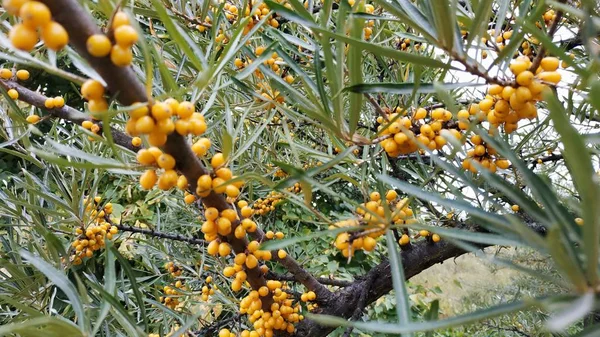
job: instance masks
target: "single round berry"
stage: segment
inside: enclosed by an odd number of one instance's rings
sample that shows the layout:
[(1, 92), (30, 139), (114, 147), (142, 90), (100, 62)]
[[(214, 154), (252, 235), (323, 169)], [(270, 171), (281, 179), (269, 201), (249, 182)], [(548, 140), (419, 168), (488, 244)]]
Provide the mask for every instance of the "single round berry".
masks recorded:
[(19, 96), (19, 94), (16, 89), (11, 89), (7, 92), (9, 96), (9, 97), (14, 100), (17, 100)]
[(47, 98), (44, 103), (44, 104), (47, 109), (53, 109), (54, 107), (54, 99), (52, 98)]
[(38, 122), (39, 122), (40, 118), (38, 115), (31, 115), (27, 117), (26, 120), (29, 123), (34, 124)]
[(117, 11), (119, 12), (116, 12), (112, 20), (112, 29), (115, 29), (121, 26), (125, 25), (129, 25), (130, 22), (128, 17), (126, 13), (122, 11)]
[(133, 137), (131, 142), (133, 146), (137, 147), (141, 146), (142, 142), (141, 138), (137, 137)]
[(16, 74), (18, 79), (24, 81), (29, 79), (30, 75), (29, 71), (22, 69), (20, 70), (18, 70)]
[(98, 81), (90, 79), (83, 83), (81, 88), (81, 92), (83, 97), (87, 100), (96, 100), (101, 99), (104, 94), (105, 90), (103, 85)]
[(87, 50), (89, 54), (95, 57), (104, 57), (110, 54), (112, 46), (110, 39), (106, 35), (102, 34), (95, 34), (90, 36), (87, 40), (86, 45)]
[(26, 51), (30, 51), (34, 48), (38, 41), (37, 33), (34, 29), (27, 26), (23, 24), (15, 24), (11, 29), (9, 33), (9, 38), (14, 47), (18, 49)]
[(123, 47), (130, 47), (137, 42), (139, 37), (137, 32), (132, 26), (128, 25), (122, 25), (114, 30), (114, 37), (117, 44)]
[(7, 12), (12, 15), (16, 15), (19, 13), (20, 9), (23, 5), (29, 1), (30, 0), (3, 0), (2, 5), (2, 6), (6, 11)]
[(41, 28), (41, 36), (42, 40), (46, 46), (48, 48), (55, 51), (59, 51), (67, 45), (69, 41), (69, 37), (67, 32), (62, 25), (56, 22), (52, 21)]
[(0, 68), (0, 77), (3, 79), (8, 80), (12, 78), (13, 74), (12, 70), (6, 68), (2, 68), (1, 70)]
[(102, 99), (91, 99), (93, 100), (88, 101), (88, 108), (90, 112), (95, 113), (104, 112), (104, 111), (108, 110), (108, 104), (106, 100)]
[(131, 48), (123, 47), (119, 45), (116, 45), (112, 47), (110, 55), (111, 60), (114, 65), (121, 67), (127, 66), (131, 64), (133, 58), (133, 54)]
[(33, 29), (47, 25), (51, 20), (51, 13), (48, 7), (44, 4), (40, 2), (36, 1), (29, 1), (21, 6), (19, 11), (19, 15), (23, 21), (23, 24)]
[(65, 103), (65, 101), (63, 97), (62, 96), (58, 96), (53, 98), (54, 107), (56, 108), (60, 108), (64, 107)]

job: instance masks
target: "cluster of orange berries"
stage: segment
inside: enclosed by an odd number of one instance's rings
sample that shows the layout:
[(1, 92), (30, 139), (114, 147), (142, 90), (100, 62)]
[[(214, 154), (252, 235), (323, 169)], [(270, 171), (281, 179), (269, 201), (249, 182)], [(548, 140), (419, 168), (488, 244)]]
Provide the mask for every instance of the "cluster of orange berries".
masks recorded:
[(216, 153), (211, 159), (211, 166), (213, 169), (213, 173), (203, 175), (198, 178), (196, 192), (201, 197), (206, 197), (212, 192), (226, 195), (229, 202), (234, 202), (240, 193), (240, 189), (243, 187), (244, 183), (243, 181), (234, 176), (229, 168), (223, 167), (225, 163), (225, 156), (221, 153)]
[[(14, 75), (12, 70), (7, 68), (1, 68), (0, 71), (0, 78), (7, 80), (9, 80), (13, 79)], [(16, 72), (16, 75), (17, 79), (21, 80), (25, 80), (29, 79), (30, 73), (26, 70), (21, 69)], [(15, 89), (9, 89), (7, 92), (8, 96), (13, 100), (17, 100), (19, 98), (19, 94), (17, 90)], [(38, 121), (39, 117), (38, 118), (35, 122), (31, 122), (29, 123), (34, 123)]]
[(559, 66), (559, 59), (552, 57), (546, 57), (542, 59), (540, 66), (534, 73), (529, 70), (532, 63), (530, 59), (526, 56), (521, 56), (510, 63), (510, 69), (516, 77), (516, 87), (510, 86), (503, 86), (495, 84), (491, 85), (488, 90), (488, 95), (478, 104), (481, 111), (486, 113), (486, 117), (491, 126), (496, 128), (503, 124), (505, 132), (510, 134), (518, 128), (517, 123), (524, 118), (532, 119), (537, 117), (537, 111), (536, 102), (541, 100), (541, 94), (547, 87), (546, 83), (556, 84), (561, 80), (561, 75), (556, 71)]
[[(343, 256), (347, 258), (354, 256), (355, 251), (361, 249), (366, 251), (370, 251), (374, 250), (377, 244), (376, 239), (385, 233), (385, 231), (391, 223), (398, 225), (407, 223), (409, 224), (414, 222), (414, 212), (408, 205), (408, 199), (399, 199), (396, 191), (392, 190), (388, 190), (383, 201), (379, 192), (372, 192), (369, 196), (369, 201), (361, 204), (357, 207), (356, 212), (360, 218), (345, 220), (338, 222), (329, 229), (348, 227), (360, 227), (365, 224), (367, 228), (351, 233), (345, 232), (338, 234), (335, 240), (335, 247), (341, 251)], [(386, 219), (386, 207), (391, 217), (390, 219)]]
[[(255, 214), (260, 215), (264, 215), (270, 212), (274, 211), (276, 206), (284, 200), (284, 194), (276, 191), (271, 191), (269, 195), (265, 198), (259, 198), (253, 203), (253, 207)], [(287, 189), (289, 191), (293, 193), (299, 193), (302, 189), (300, 183), (296, 183)]]
[(497, 169), (506, 169), (510, 166), (510, 162), (504, 158), (498, 157), (497, 151), (491, 146), (483, 141), (481, 136), (477, 135), (473, 135), (470, 140), (474, 147), (474, 148), (467, 152), (467, 158), (464, 159), (462, 163), (462, 169), (469, 170), (474, 173), (478, 173), (478, 167), (473, 163), (476, 162), (484, 168), (487, 169), (493, 173), (497, 171)]
[(186, 291), (188, 289), (183, 285), (182, 281), (178, 280), (173, 284), (169, 286), (169, 285), (163, 287), (163, 291), (165, 296), (160, 296), (159, 301), (163, 304), (173, 310), (177, 308), (182, 302), (180, 300), (182, 296), (182, 291)]
[(216, 289), (218, 289), (217, 286), (212, 283), (212, 276), (207, 276), (205, 280), (205, 284), (202, 288), (201, 291), (202, 293), (201, 298), (203, 301), (207, 301), (209, 297), (209, 296), (214, 295)]
[[(363, 29), (364, 37), (365, 41), (370, 39), (373, 32), (373, 28), (375, 24), (375, 20), (366, 20), (365, 25)], [(367, 14), (373, 14), (375, 9), (374, 5), (369, 4), (365, 4), (364, 9)], [(355, 7), (354, 6), (356, 2), (355, 0), (348, 0), (348, 4), (353, 7)]]
[(112, 204), (109, 202), (101, 206), (102, 200), (100, 196), (92, 198), (85, 198), (84, 203), (86, 206), (85, 210), (91, 221), (86, 227), (80, 227), (76, 228), (77, 239), (72, 244), (74, 251), (71, 257), (71, 261), (75, 265), (81, 264), (84, 258), (88, 258), (93, 256), (93, 252), (101, 249), (106, 245), (105, 240), (111, 240), (118, 232), (117, 227), (112, 225), (106, 221), (106, 218), (112, 214), (113, 210)]
[[(554, 10), (552, 9), (548, 9), (542, 16), (543, 20), (546, 25), (550, 25), (555, 19), (556, 18), (556, 14)], [(539, 28), (541, 28), (540, 26)]]
[[(442, 130), (448, 130), (452, 135), (458, 139), (462, 137), (461, 133), (454, 128), (449, 128), (451, 124), (452, 112), (442, 108), (433, 109), (429, 115), (427, 110), (423, 108), (419, 108), (414, 110), (412, 117), (408, 117), (406, 111), (399, 108), (396, 108), (394, 113), (388, 114), (387, 120), (381, 116), (376, 119), (379, 124), (378, 130), (382, 136), (387, 135), (390, 136), (379, 143), (389, 156), (396, 157), (403, 154), (415, 153), (419, 148), (418, 142), (431, 150), (441, 149), (447, 142), (446, 138), (442, 134)], [(424, 120), (428, 117), (428, 121)]]
[(137, 154), (137, 159), (140, 164), (145, 165), (156, 165), (162, 172), (159, 177), (156, 169), (148, 169), (140, 176), (140, 184), (142, 188), (147, 190), (152, 189), (156, 184), (160, 190), (168, 190), (176, 186), (181, 178), (181, 183), (186, 189), (187, 185), (187, 179), (183, 175), (180, 177), (175, 169), (175, 159), (170, 155), (164, 152), (157, 147), (151, 147), (147, 149), (140, 149)]
[[(303, 320), (304, 316), (301, 313), (301, 307), (299, 303), (295, 303), (289, 294), (286, 292), (287, 286), (280, 281), (270, 280), (264, 285), (257, 290), (253, 290), (245, 297), (240, 302), (240, 313), (247, 314), (249, 322), (252, 324), (253, 330), (242, 330), (239, 335), (245, 337), (270, 337), (275, 335), (275, 331), (285, 331), (291, 334), (295, 331), (294, 324)], [(266, 297), (271, 295), (274, 302), (268, 311), (263, 310), (261, 297)], [(219, 333), (219, 337), (230, 337), (237, 335), (226, 329), (222, 329)]]
[(399, 50), (405, 51), (412, 47), (413, 49), (417, 51), (424, 47), (421, 43), (417, 42), (415, 42), (411, 44), (411, 39), (407, 38), (396, 38), (395, 40), (396, 48), (401, 49)]
[(170, 262), (165, 263), (164, 268), (173, 278), (177, 278), (177, 277), (181, 276), (183, 270), (173, 262), (172, 261), (168, 261)]
[(23, 22), (17, 24), (12, 27), (9, 33), (9, 38), (15, 48), (26, 51), (31, 51), (38, 42), (40, 37), (47, 48), (55, 51), (59, 51), (67, 45), (69, 41), (68, 34), (62, 25), (52, 20), (52, 16), (49, 9), (46, 5), (39, 1), (19, 0), (4, 0), (2, 5), (8, 13), (19, 16)]
[[(81, 125), (84, 129), (86, 129), (95, 134), (98, 134), (100, 131), (100, 127), (98, 124), (94, 123), (91, 121), (83, 121)], [(88, 140), (93, 141), (95, 140), (95, 138), (89, 135)]]
[(251, 233), (255, 232), (257, 228), (257, 224), (249, 218), (255, 213), (245, 200), (240, 200), (237, 204), (240, 210), (240, 213), (243, 219), (239, 225), (234, 228), (233, 224), (235, 224), (239, 221), (238, 214), (235, 209), (226, 209), (220, 212), (216, 208), (212, 207), (207, 208), (204, 215), (206, 220), (202, 225), (201, 230), (204, 235), (205, 240), (210, 242), (207, 248), (207, 252), (211, 255), (216, 256), (217, 254), (223, 257), (228, 256), (231, 252), (231, 246), (223, 239), (234, 231), (235, 238), (240, 239), (244, 238), (247, 232)]
[(101, 33), (90, 35), (86, 42), (86, 46), (88, 53), (94, 57), (105, 57), (109, 55), (112, 63), (117, 66), (123, 67), (131, 64), (133, 57), (132, 46), (137, 42), (139, 37), (137, 32), (130, 24), (129, 18), (126, 13), (122, 11), (117, 11), (113, 17), (111, 27), (115, 43), (114, 46), (107, 35)]
[(88, 100), (88, 110), (94, 114), (106, 111), (108, 108), (108, 103), (104, 97), (105, 92), (105, 88), (100, 82), (95, 80), (90, 79), (83, 83), (81, 89), (81, 93), (84, 99)]

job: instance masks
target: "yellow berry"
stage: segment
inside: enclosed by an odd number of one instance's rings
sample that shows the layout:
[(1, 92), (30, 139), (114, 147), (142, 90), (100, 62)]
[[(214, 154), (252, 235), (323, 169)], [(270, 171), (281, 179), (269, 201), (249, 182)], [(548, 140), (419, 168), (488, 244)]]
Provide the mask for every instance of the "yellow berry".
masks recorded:
[(137, 137), (133, 137), (131, 143), (133, 146), (137, 147), (141, 146), (142, 142), (141, 138)]
[(534, 78), (534, 76), (532, 72), (527, 70), (518, 74), (516, 78), (517, 83), (522, 86), (529, 86), (532, 82)]
[(554, 57), (544, 57), (541, 61), (540, 65), (543, 70), (546, 71), (554, 71), (558, 69), (559, 63), (560, 63), (558, 58)]
[(107, 110), (108, 110), (108, 105), (107, 101), (102, 98), (100, 99), (93, 99), (89, 101), (88, 102), (88, 108), (90, 112), (94, 113), (103, 112)]
[(153, 118), (149, 116), (144, 116), (140, 118), (139, 118), (136, 123), (136, 130), (141, 133), (145, 134), (149, 133), (153, 131), (155, 127), (155, 123)]
[(18, 49), (26, 51), (30, 51), (34, 48), (38, 41), (37, 32), (33, 29), (23, 24), (15, 24), (11, 29), (9, 33), (9, 38), (14, 47)]
[(20, 9), (25, 3), (29, 1), (30, 0), (5, 0), (2, 2), (2, 6), (6, 11), (7, 12), (12, 15), (16, 15), (18, 14)]
[(123, 47), (129, 47), (136, 43), (139, 37), (137, 32), (132, 26), (128, 25), (123, 25), (118, 27), (114, 31), (114, 37), (117, 44)]
[(8, 80), (12, 78), (13, 74), (12, 70), (6, 68), (2, 68), (1, 70), (0, 68), (0, 77), (4, 79)]
[(26, 120), (29, 123), (34, 124), (38, 122), (39, 122), (40, 118), (38, 115), (31, 115), (27, 117)]
[(121, 26), (125, 25), (129, 25), (130, 22), (128, 17), (126, 13), (122, 11), (117, 11), (119, 12), (116, 12), (112, 20), (112, 29), (115, 29)]
[(23, 24), (33, 29), (43, 26), (47, 24), (51, 21), (51, 14), (49, 8), (44, 4), (40, 2), (36, 1), (29, 1), (22, 5), (19, 11), (19, 16), (21, 17)]
[(28, 79), (29, 79), (30, 75), (29, 71), (22, 69), (20, 70), (18, 70), (16, 74), (18, 79), (24, 81)]
[(56, 108), (60, 108), (64, 107), (65, 103), (65, 101), (63, 97), (62, 96), (58, 96), (53, 98), (54, 106)]
[(287, 257), (287, 252), (284, 250), (280, 250), (282, 249), (278, 250), (277, 254), (279, 259), (283, 259)]
[(219, 255), (222, 257), (228, 256), (231, 252), (231, 246), (227, 243), (221, 243), (218, 248)]
[(223, 154), (221, 153), (217, 153), (212, 157), (211, 161), (211, 165), (213, 168), (214, 169), (219, 167), (223, 165), (225, 161), (225, 158)]
[(194, 105), (190, 102), (185, 101), (180, 103), (179, 104), (175, 113), (181, 118), (185, 119), (190, 117), (194, 113), (195, 109)]
[(152, 153), (152, 152), (146, 149), (140, 149), (138, 152), (136, 157), (139, 163), (143, 165), (150, 165), (155, 163), (156, 159)]
[(9, 89), (7, 93), (8, 93), (9, 97), (14, 100), (17, 100), (19, 96), (19, 92), (18, 94), (17, 90), (13, 89)]
[(110, 55), (111, 61), (114, 65), (121, 67), (127, 66), (131, 64), (133, 58), (133, 54), (131, 48), (118, 45), (114, 45), (111, 49)]
[(90, 130), (94, 124), (93, 122), (86, 120), (87, 121), (83, 121), (81, 125), (82, 125), (83, 128)]
[(518, 212), (520, 209), (519, 205), (515, 205), (517, 204), (513, 205), (512, 204), (511, 208), (514, 212)]
[(144, 172), (140, 178), (140, 184), (142, 188), (148, 190), (152, 188), (156, 183), (158, 179), (157, 175), (155, 171), (156, 170), (148, 170)]
[(432, 237), (432, 241), (436, 243), (440, 241), (441, 239), (439, 235), (437, 234), (433, 234)]
[(41, 28), (41, 38), (47, 48), (55, 51), (59, 51), (67, 45), (69, 41), (69, 37), (67, 32), (62, 25), (56, 22), (52, 21)]
[(584, 220), (583, 219), (578, 217), (579, 218), (575, 218), (575, 222), (576, 224), (581, 226), (582, 225), (584, 224)]
[(164, 153), (157, 158), (157, 163), (159, 167), (164, 169), (166, 170), (170, 170), (174, 168), (176, 163), (174, 158), (171, 155)]
[(192, 204), (196, 199), (194, 195), (189, 194), (184, 197), (184, 202), (187, 204)]
[(44, 104), (47, 109), (53, 109), (54, 107), (54, 99), (52, 98), (47, 98), (44, 103)]
[(95, 57), (104, 57), (110, 54), (112, 46), (110, 39), (106, 35), (102, 34), (94, 34), (87, 38), (86, 47), (89, 54)]
[(91, 79), (87, 79), (83, 84), (81, 88), (81, 92), (83, 97), (87, 100), (94, 100), (101, 99), (104, 94), (105, 90), (103, 85), (98, 81)]

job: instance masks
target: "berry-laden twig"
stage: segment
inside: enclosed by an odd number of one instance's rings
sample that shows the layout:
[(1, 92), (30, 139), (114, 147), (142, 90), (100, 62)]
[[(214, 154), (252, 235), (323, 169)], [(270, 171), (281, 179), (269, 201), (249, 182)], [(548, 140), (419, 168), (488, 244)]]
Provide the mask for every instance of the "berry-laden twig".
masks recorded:
[(171, 234), (158, 231), (151, 229), (147, 229), (135, 227), (127, 225), (119, 224), (112, 224), (121, 231), (127, 232), (138, 233), (148, 235), (153, 237), (167, 239), (177, 241), (186, 242), (192, 244), (203, 246), (207, 245), (207, 241), (197, 238), (184, 236), (180, 234)]
[[(59, 108), (46, 109), (45, 104), (49, 98), (37, 92), (35, 92), (13, 81), (0, 79), (0, 85), (6, 90), (15, 89), (18, 93), (18, 100), (22, 101), (42, 109), (46, 110), (51, 117), (58, 118), (80, 125), (86, 123), (93, 123), (97, 125), (99, 129), (98, 133), (101, 133), (103, 127), (101, 122), (95, 121), (90, 117), (92, 116), (83, 113), (67, 105)], [(136, 151), (141, 148), (132, 144), (132, 138), (121, 131), (111, 128), (111, 133), (115, 143), (132, 151)]]
[[(542, 45), (538, 51), (536, 57), (533, 61), (529, 70), (535, 73), (542, 61), (544, 57), (546, 52), (546, 48)], [(552, 38), (556, 32), (559, 24), (562, 18), (563, 14), (562, 10), (558, 10), (550, 27), (548, 31), (549, 38)], [(559, 0), (560, 3), (564, 3), (566, 0)]]

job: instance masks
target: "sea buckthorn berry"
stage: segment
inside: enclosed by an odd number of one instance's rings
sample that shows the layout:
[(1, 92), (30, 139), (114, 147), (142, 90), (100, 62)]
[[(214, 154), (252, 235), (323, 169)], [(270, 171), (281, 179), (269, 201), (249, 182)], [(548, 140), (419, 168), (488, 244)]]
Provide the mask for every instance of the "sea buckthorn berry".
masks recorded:
[(10, 98), (14, 100), (17, 100), (19, 96), (19, 93), (14, 89), (9, 89), (7, 93)]
[(47, 98), (44, 103), (44, 106), (48, 109), (53, 109), (54, 107), (54, 99), (52, 98)]
[(115, 29), (124, 25), (129, 25), (130, 23), (129, 19), (126, 13), (122, 11), (117, 11), (119, 12), (116, 12), (112, 19), (112, 29)]
[(575, 222), (576, 224), (581, 226), (582, 225), (584, 224), (584, 220), (583, 219), (578, 217), (579, 218), (575, 218)]
[(2, 2), (2, 6), (6, 11), (7, 12), (12, 15), (16, 15), (18, 14), (20, 9), (25, 3), (29, 1), (30, 0), (5, 0)]
[(279, 249), (277, 254), (279, 259), (283, 259), (287, 257), (287, 252), (284, 250)]
[(501, 169), (506, 169), (508, 168), (510, 164), (508, 160), (504, 159), (499, 159), (495, 161), (496, 166)]
[(89, 36), (86, 42), (86, 48), (89, 54), (95, 57), (104, 57), (110, 54), (112, 46), (110, 39), (106, 35), (102, 34), (94, 34)]
[(23, 24), (31, 28), (35, 29), (39, 27), (43, 26), (47, 24), (51, 21), (51, 14), (49, 8), (44, 4), (40, 2), (36, 1), (29, 1), (22, 5), (19, 11), (19, 15), (23, 21)]
[(189, 205), (190, 204), (192, 204), (196, 199), (195, 195), (189, 194), (184, 197), (184, 202)]
[(171, 117), (172, 112), (170, 106), (167, 104), (163, 102), (157, 102), (157, 103), (153, 105), (151, 110), (152, 114), (153, 117), (157, 120), (162, 120)]
[(148, 141), (151, 145), (156, 146), (162, 146), (166, 143), (167, 139), (167, 135), (156, 128), (153, 131), (148, 134)]
[(93, 99), (88, 101), (88, 110), (93, 113), (103, 112), (108, 110), (108, 105), (107, 101), (101, 98), (102, 99)]
[(529, 86), (532, 82), (534, 78), (534, 74), (530, 71), (526, 70), (518, 74), (516, 78), (517, 83), (522, 86)]
[(164, 190), (168, 190), (175, 186), (177, 182), (178, 176), (175, 170), (169, 169), (163, 172), (160, 176), (158, 180), (158, 185), (159, 189)]
[(156, 183), (158, 179), (158, 177), (155, 171), (156, 170), (148, 170), (144, 172), (140, 178), (140, 184), (142, 188), (148, 190), (152, 188)]
[(541, 61), (540, 65), (541, 67), (544, 71), (554, 71), (558, 69), (560, 63), (558, 58), (554, 57), (544, 57)]
[(35, 124), (35, 123), (39, 122), (40, 118), (38, 115), (31, 115), (26, 118), (26, 121), (31, 124)]
[(98, 81), (91, 79), (87, 79), (83, 84), (81, 88), (81, 92), (83, 97), (87, 100), (94, 100), (101, 99), (104, 94), (105, 90), (103, 85)]
[(7, 80), (12, 78), (13, 74), (12, 70), (11, 69), (3, 68), (1, 69), (0, 70), (0, 77)]
[(211, 166), (215, 169), (221, 166), (225, 163), (225, 158), (223, 154), (221, 153), (217, 153), (212, 157), (211, 162)]
[(23, 24), (15, 24), (11, 29), (9, 33), (9, 38), (14, 47), (18, 49), (26, 51), (30, 51), (34, 48), (38, 41), (37, 33), (34, 29), (27, 26)]
[(212, 187), (212, 179), (210, 175), (203, 175), (198, 178), (197, 185), (198, 189), (203, 190), (210, 190)]
[(257, 267), (258, 265), (258, 259), (253, 255), (248, 255), (245, 261), (245, 264), (248, 269), (253, 269)]
[(136, 158), (139, 163), (143, 165), (150, 165), (155, 163), (156, 162), (156, 158), (154, 156), (149, 150), (145, 149), (140, 149), (137, 154)]
[(177, 108), (176, 113), (180, 118), (186, 119), (190, 117), (191, 117), (195, 110), (193, 103), (185, 101), (180, 103), (179, 104)]
[(47, 48), (55, 51), (59, 51), (67, 45), (69, 41), (69, 37), (67, 32), (62, 25), (56, 22), (52, 21), (45, 25), (41, 29), (41, 38)]
[(188, 187), (188, 181), (185, 175), (180, 175), (177, 181), (177, 187), (182, 190), (186, 190)]
[(23, 69), (16, 71), (16, 75), (18, 79), (24, 81), (28, 79), (29, 79), (30, 76), (29, 71)]
[(176, 163), (175, 164), (175, 159), (170, 155), (166, 153), (164, 153), (158, 158), (157, 162), (158, 166), (166, 170), (170, 170), (174, 168)]
[(133, 54), (131, 48), (118, 45), (114, 45), (111, 49), (110, 55), (111, 61), (114, 65), (121, 67), (129, 66), (131, 63), (133, 58)]
[(378, 201), (382, 198), (381, 197), (379, 192), (372, 192), (370, 195), (370, 200), (373, 201)]
[(62, 96), (58, 96), (53, 98), (54, 106), (56, 108), (60, 108), (64, 107), (65, 103), (65, 101), (63, 97)]
[(137, 147), (141, 146), (142, 142), (141, 138), (137, 137), (133, 137), (131, 142), (133, 146)]
[(518, 212), (520, 209), (519, 205), (515, 205), (517, 204), (513, 205), (512, 204), (511, 208), (514, 212)]
[(417, 120), (424, 119), (427, 115), (427, 110), (423, 108), (418, 108), (413, 115), (413, 119)]
[(218, 249), (219, 255), (222, 257), (228, 256), (231, 252), (231, 246), (227, 243), (226, 243), (222, 242), (224, 243), (220, 243)]
[(561, 74), (555, 71), (550, 71), (548, 72), (543, 72), (537, 75), (537, 76), (539, 80), (556, 84), (561, 81)]
[(153, 131), (155, 127), (155, 123), (153, 118), (149, 116), (144, 116), (140, 118), (139, 118), (136, 123), (136, 130), (141, 133), (147, 134)]
[(138, 41), (139, 36), (136, 30), (132, 26), (128, 25), (121, 25), (114, 30), (114, 36), (116, 43), (122, 47), (130, 47)]
[(432, 237), (432, 241), (435, 243), (439, 242), (441, 239), (439, 235), (437, 234), (433, 234)]
[(218, 254), (220, 245), (218, 241), (216, 240), (212, 241), (211, 241), (207, 247), (207, 253), (210, 255), (214, 256)]
[(94, 124), (93, 122), (89, 121), (85, 120), (87, 121), (83, 121), (81, 125), (82, 125), (83, 128), (90, 130)]
[(410, 243), (410, 238), (407, 234), (403, 234), (400, 239), (399, 242), (400, 245), (406, 245)]

